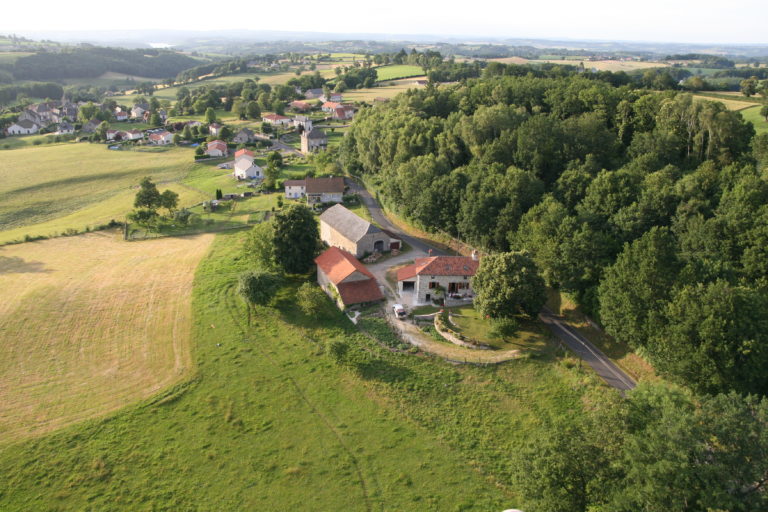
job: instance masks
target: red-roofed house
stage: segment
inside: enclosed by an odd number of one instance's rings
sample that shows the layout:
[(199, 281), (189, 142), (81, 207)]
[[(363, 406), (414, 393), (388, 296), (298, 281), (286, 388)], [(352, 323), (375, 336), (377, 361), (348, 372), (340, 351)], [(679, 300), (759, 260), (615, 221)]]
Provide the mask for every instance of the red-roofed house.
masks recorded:
[(335, 109), (344, 106), (340, 103), (334, 102), (324, 102), (321, 108), (322, 112), (332, 113)]
[(331, 247), (316, 258), (318, 283), (325, 292), (343, 309), (355, 304), (368, 303), (382, 300), (384, 297), (374, 277), (367, 268), (363, 265), (350, 253), (335, 247)]
[(262, 116), (263, 122), (269, 123), (275, 125), (283, 125), (290, 124), (292, 121), (290, 117), (280, 115), (276, 114), (270, 114)]
[(311, 104), (305, 101), (297, 100), (296, 101), (292, 101), (289, 105), (291, 108), (297, 111), (305, 112), (309, 110), (311, 110), (312, 106)]
[(471, 279), (476, 273), (479, 263), (477, 259), (471, 257), (455, 256), (435, 256), (437, 257), (417, 258), (414, 263), (397, 270), (398, 291), (402, 297), (411, 294), (413, 305), (419, 304), (430, 303), (435, 293), (435, 289), (439, 287), (447, 292), (470, 296), (474, 295), (471, 285)]
[(332, 118), (336, 120), (346, 120), (351, 119), (354, 115), (354, 108), (347, 106), (336, 107), (332, 113)]
[(172, 143), (173, 139), (173, 135), (169, 132), (164, 130), (162, 131), (150, 134), (148, 138), (150, 144), (157, 145), (167, 145)]
[(206, 154), (211, 157), (224, 157), (228, 155), (228, 148), (226, 143), (220, 140), (215, 140), (208, 143), (206, 150)]

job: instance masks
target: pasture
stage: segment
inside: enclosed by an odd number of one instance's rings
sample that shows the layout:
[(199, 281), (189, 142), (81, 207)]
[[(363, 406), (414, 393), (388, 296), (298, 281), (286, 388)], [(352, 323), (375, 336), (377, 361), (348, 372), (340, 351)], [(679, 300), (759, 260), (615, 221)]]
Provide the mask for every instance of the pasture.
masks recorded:
[(768, 132), (768, 123), (764, 117), (760, 115), (761, 106), (754, 106), (741, 111), (743, 117), (754, 125), (757, 134)]
[[(4, 447), (0, 461), (0, 509), (55, 510), (289, 510), (310, 507), (315, 510), (452, 510), (475, 511), (500, 510), (516, 506), (515, 490), (509, 476), (509, 453), (525, 444), (548, 417), (578, 414), (585, 405), (615, 392), (607, 390), (589, 371), (578, 368), (573, 360), (553, 357), (522, 359), (496, 367), (455, 366), (428, 356), (392, 352), (362, 334), (327, 301), (320, 314), (307, 316), (296, 307), (295, 290), (304, 279), (292, 276), (285, 283), (272, 306), (256, 309), (248, 326), (246, 308), (235, 292), (237, 275), (249, 265), (239, 252), (245, 233), (219, 234), (198, 268), (194, 283), (192, 340), (195, 376), (155, 397), (103, 419), (91, 420), (42, 438)], [(348, 348), (337, 363), (327, 345), (335, 340)]]
[(0, 438), (4, 443), (42, 434), (85, 419), (105, 414), (155, 394), (187, 376), (192, 370), (189, 342), (191, 323), (191, 298), (194, 269), (209, 247), (213, 235), (135, 243), (122, 242), (121, 234), (112, 231), (22, 244), (0, 248), (0, 330), (3, 334), (0, 346)]
[[(573, 66), (578, 66), (582, 61), (586, 69), (594, 68), (601, 71), (632, 71), (653, 68), (666, 67), (670, 65), (665, 62), (627, 61), (623, 61), (611, 59), (592, 61), (585, 58), (573, 57), (566, 59), (551, 58), (531, 59), (527, 59), (520, 57), (509, 57), (505, 58), (486, 59), (490, 62), (498, 62), (521, 65), (543, 63), (548, 63)], [(546, 57), (555, 57), (553, 56), (543, 56)]]
[(360, 101), (367, 102), (371, 102), (378, 97), (391, 99), (401, 93), (413, 88), (418, 89), (426, 86), (414, 84), (414, 81), (420, 79), (426, 79), (426, 77), (415, 77), (411, 78), (385, 82), (379, 86), (371, 88), (355, 89), (346, 90), (343, 94), (343, 98), (345, 102), (355, 102)]
[(195, 165), (192, 161), (192, 150), (183, 148), (158, 148), (141, 151), (110, 151), (103, 145), (83, 143), (33, 147), (2, 152), (0, 162), (0, 241), (22, 238), (24, 234), (48, 235), (68, 228), (79, 229), (113, 219), (122, 219), (130, 209), (135, 187), (143, 176), (151, 176), (161, 189), (170, 187), (181, 194), (180, 205), (193, 204), (207, 198), (197, 191), (178, 185), (170, 185), (183, 179)]
[(740, 111), (746, 109), (754, 107), (755, 103), (740, 100), (738, 96), (717, 96), (701, 94), (694, 94), (693, 96), (694, 100), (701, 101), (705, 100), (708, 101), (715, 101), (723, 103), (728, 110)]
[(385, 81), (424, 75), (424, 71), (420, 66), (410, 65), (389, 65), (375, 68), (377, 72), (377, 77), (379, 81)]

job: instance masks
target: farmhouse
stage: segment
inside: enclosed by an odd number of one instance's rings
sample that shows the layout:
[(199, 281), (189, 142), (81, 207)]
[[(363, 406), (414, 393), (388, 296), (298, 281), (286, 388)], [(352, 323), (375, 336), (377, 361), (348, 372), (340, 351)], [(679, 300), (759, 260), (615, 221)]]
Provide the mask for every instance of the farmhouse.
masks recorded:
[(324, 177), (320, 178), (306, 178), (305, 192), (308, 204), (334, 203), (338, 203), (342, 202), (345, 189), (344, 179), (341, 177)]
[(313, 153), (327, 149), (328, 139), (325, 133), (318, 129), (315, 128), (308, 132), (305, 131), (301, 133), (301, 152), (305, 154)]
[(340, 93), (332, 92), (328, 95), (323, 94), (319, 99), (324, 102), (336, 102), (340, 103), (342, 100), (342, 94)]
[(276, 114), (269, 114), (262, 117), (263, 122), (278, 126), (290, 124), (292, 122), (290, 117), (280, 115)]
[(285, 180), (283, 184), (285, 188), (285, 194), (286, 198), (291, 199), (298, 199), (304, 196), (306, 191), (306, 184), (305, 180)]
[(343, 309), (355, 304), (361, 304), (379, 301), (383, 299), (383, 295), (373, 275), (350, 253), (335, 247), (331, 247), (316, 258), (318, 283), (325, 292), (335, 301), (339, 308)]
[(341, 106), (334, 109), (332, 113), (332, 118), (336, 120), (346, 120), (351, 119), (354, 115), (354, 109), (349, 106)]
[(150, 144), (157, 145), (167, 145), (172, 143), (173, 139), (173, 135), (169, 132), (165, 130), (161, 130), (161, 131), (150, 134), (148, 138)]
[(144, 119), (145, 113), (149, 112), (149, 105), (140, 103), (133, 106), (131, 110), (131, 118), (136, 119)]
[(299, 100), (295, 100), (297, 101), (292, 101), (289, 105), (293, 110), (298, 111), (305, 112), (311, 110), (312, 106), (311, 104), (305, 101)]
[(437, 257), (417, 258), (414, 263), (397, 270), (398, 291), (401, 297), (412, 296), (412, 304), (420, 304), (429, 303), (440, 289), (450, 294), (457, 294), (469, 296), (474, 295), (471, 285), (471, 279), (476, 273), (479, 263), (476, 258), (459, 256), (435, 256)]
[(211, 157), (224, 157), (228, 155), (228, 148), (226, 143), (220, 140), (214, 140), (207, 144), (206, 154)]
[(58, 129), (56, 133), (60, 135), (69, 134), (73, 134), (75, 130), (73, 125), (66, 121), (63, 121), (59, 123)]
[(119, 130), (111, 129), (105, 131), (105, 135), (107, 140), (109, 141), (116, 140), (121, 133)]
[(23, 120), (12, 124), (8, 127), (6, 131), (8, 135), (25, 135), (37, 133), (40, 129), (39, 125), (31, 121), (27, 120)]
[(344, 106), (340, 103), (336, 102), (325, 102), (321, 107), (321, 111), (328, 113), (332, 113), (335, 109)]
[(143, 139), (144, 135), (142, 131), (138, 130), (130, 130), (123, 132), (123, 140), (139, 140)]
[(129, 116), (128, 112), (123, 111), (119, 111), (115, 113), (115, 119), (119, 122), (127, 121), (129, 117)]
[(316, 88), (314, 89), (308, 89), (304, 94), (306, 99), (318, 99), (322, 97), (323, 95), (323, 89), (321, 88)]
[(263, 178), (263, 173), (262, 168), (255, 164), (254, 161), (255, 156), (252, 151), (245, 149), (241, 149), (235, 153), (234, 176), (238, 179), (248, 179)]
[(233, 141), (237, 143), (249, 143), (255, 141), (254, 132), (247, 128), (243, 128), (233, 137)]
[(324, 212), (320, 216), (320, 231), (321, 239), (330, 246), (343, 249), (359, 258), (371, 253), (389, 251), (391, 241), (390, 236), (379, 228), (347, 209), (343, 205), (337, 204)]
[(219, 136), (220, 132), (223, 127), (223, 125), (216, 123), (211, 123), (209, 126), (209, 131), (210, 135), (215, 136)]

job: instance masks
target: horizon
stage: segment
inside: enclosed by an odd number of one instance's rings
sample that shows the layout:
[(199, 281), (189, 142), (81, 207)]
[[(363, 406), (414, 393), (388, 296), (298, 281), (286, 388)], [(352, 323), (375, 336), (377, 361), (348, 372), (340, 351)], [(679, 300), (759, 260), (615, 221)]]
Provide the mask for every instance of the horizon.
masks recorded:
[[(586, 0), (576, 5), (561, 0), (545, 5), (499, 5), (493, 0), (478, 0), (469, 12), (445, 9), (433, 2), (414, 4), (401, 0), (393, 0), (386, 11), (376, 10), (374, 16), (350, 0), (339, 0), (334, 6), (334, 14), (319, 21), (316, 16), (287, 18), (278, 6), (261, 6), (250, 27), (233, 28), (227, 20), (220, 21), (203, 17), (196, 12), (174, 2), (154, 6), (148, 18), (134, 20), (145, 28), (126, 30), (124, 21), (107, 12), (94, 0), (76, 0), (72, 8), (62, 12), (52, 0), (43, 0), (41, 15), (26, 16), (26, 6), (13, 4), (6, 7), (5, 23), (0, 26), (0, 33), (26, 34), (95, 32), (136, 33), (163, 30), (177, 32), (263, 31), (320, 34), (368, 34), (384, 38), (401, 36), (461, 39), (523, 39), (609, 42), (740, 45), (768, 45), (763, 35), (762, 21), (768, 12), (765, 3), (749, 0), (737, 12), (729, 6), (718, 5), (705, 9), (690, 0), (670, 4), (661, 0), (650, 0), (639, 10), (627, 2), (605, 5), (598, 0)], [(311, 12), (315, 5), (305, 0), (298, 0), (291, 4), (291, 12)], [(242, 0), (229, 3), (229, 12), (251, 12), (254, 7)], [(168, 26), (167, 19), (175, 19), (174, 26)]]

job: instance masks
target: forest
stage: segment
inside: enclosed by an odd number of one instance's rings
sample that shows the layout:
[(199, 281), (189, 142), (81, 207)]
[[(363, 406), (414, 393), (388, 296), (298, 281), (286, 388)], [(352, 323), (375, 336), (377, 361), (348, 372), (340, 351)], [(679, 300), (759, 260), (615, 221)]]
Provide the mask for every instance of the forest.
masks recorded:
[(386, 205), (427, 230), (444, 233), (487, 251), (528, 250), (548, 286), (567, 292), (604, 325), (606, 331), (650, 360), (660, 374), (699, 393), (768, 393), (768, 381), (763, 370), (768, 362), (768, 184), (764, 170), (768, 161), (768, 135), (756, 136), (753, 126), (718, 102), (695, 101), (691, 95), (672, 91), (654, 91), (610, 73), (575, 73), (556, 68), (527, 71), (523, 67), (494, 64), (479, 79), (409, 91), (387, 104), (361, 110), (340, 149), (341, 164), (373, 185)]
[(191, 57), (173, 51), (152, 49), (131, 50), (127, 49), (82, 46), (75, 48), (68, 48), (59, 52), (42, 51), (18, 59), (12, 64), (7, 64), (3, 69), (11, 73), (16, 80), (53, 80), (69, 78), (96, 78), (109, 71), (122, 74), (153, 78), (171, 78), (181, 71), (199, 65), (199, 61)]

